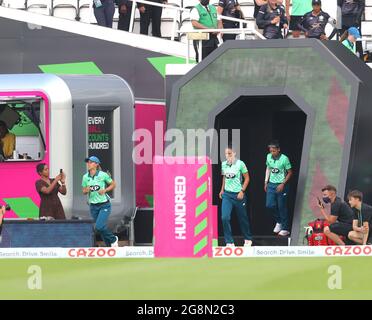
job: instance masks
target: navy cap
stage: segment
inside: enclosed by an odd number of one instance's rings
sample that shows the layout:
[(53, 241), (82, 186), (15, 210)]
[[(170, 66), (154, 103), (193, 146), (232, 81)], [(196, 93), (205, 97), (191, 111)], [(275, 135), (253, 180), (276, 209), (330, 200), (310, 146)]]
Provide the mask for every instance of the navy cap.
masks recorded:
[(90, 157), (85, 159), (85, 162), (92, 161), (90, 162), (94, 162), (98, 164), (99, 164), (101, 163), (98, 157), (94, 156), (90, 156)]
[(312, 0), (312, 5), (320, 5), (321, 7), (321, 0)]

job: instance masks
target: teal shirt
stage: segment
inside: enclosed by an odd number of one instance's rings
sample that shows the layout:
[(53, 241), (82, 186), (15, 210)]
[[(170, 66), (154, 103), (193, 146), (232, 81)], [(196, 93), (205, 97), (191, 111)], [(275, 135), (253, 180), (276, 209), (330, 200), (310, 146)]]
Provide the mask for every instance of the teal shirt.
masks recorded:
[(96, 204), (103, 203), (109, 200), (111, 198), (107, 195), (109, 194), (100, 195), (98, 191), (106, 188), (106, 186), (111, 184), (113, 180), (112, 179), (106, 172), (101, 171), (97, 171), (95, 175), (96, 176), (91, 176), (90, 177), (89, 172), (84, 175), (82, 181), (82, 187), (84, 188), (88, 187), (90, 188), (89, 197), (89, 203), (92, 204)]
[(247, 168), (243, 161), (239, 160), (236, 160), (233, 164), (229, 165), (228, 165), (226, 160), (222, 164), (222, 174), (225, 178), (225, 191), (234, 192), (240, 192), (242, 188), (242, 175), (248, 172)]
[(266, 165), (269, 169), (270, 171), (269, 182), (274, 183), (283, 183), (285, 180), (287, 173), (292, 167), (290, 162), (287, 156), (283, 154), (280, 155), (279, 159), (274, 159), (270, 153), (267, 156)]
[(346, 39), (341, 43), (354, 54), (356, 54), (356, 45), (348, 40), (349, 39)]
[(309, 12), (313, 10), (312, 5), (312, 0), (292, 0), (292, 6), (291, 15), (296, 16), (302, 16)]

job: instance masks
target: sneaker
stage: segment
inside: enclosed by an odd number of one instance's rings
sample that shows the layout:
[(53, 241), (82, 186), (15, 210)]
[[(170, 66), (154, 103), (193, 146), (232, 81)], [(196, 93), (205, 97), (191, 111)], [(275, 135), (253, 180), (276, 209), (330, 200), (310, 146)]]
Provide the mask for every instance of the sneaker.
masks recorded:
[(275, 227), (273, 231), (275, 233), (279, 233), (282, 229), (281, 228), (281, 224), (280, 223), (276, 223)]
[(117, 236), (115, 236), (116, 240), (112, 243), (111, 242), (111, 247), (119, 247), (118, 240), (119, 240)]
[(233, 243), (228, 243), (227, 242), (226, 247), (235, 247), (235, 244)]
[(244, 247), (251, 247), (252, 245), (252, 240), (245, 240), (244, 245)]
[(282, 230), (277, 234), (280, 236), (287, 236), (291, 233), (290, 232), (286, 230)]

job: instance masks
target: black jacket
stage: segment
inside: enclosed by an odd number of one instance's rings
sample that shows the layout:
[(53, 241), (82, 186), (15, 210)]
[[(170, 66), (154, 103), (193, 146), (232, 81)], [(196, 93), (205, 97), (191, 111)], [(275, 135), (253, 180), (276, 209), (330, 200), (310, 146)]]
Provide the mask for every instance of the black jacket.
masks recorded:
[[(274, 10), (267, 4), (262, 6), (259, 11), (256, 18), (256, 23), (259, 28), (264, 30), (263, 35), (268, 39), (278, 39), (282, 38), (281, 30), (284, 24), (288, 24), (288, 22), (285, 14), (285, 10), (284, 6), (277, 6)], [(274, 25), (270, 23), (276, 16), (280, 16), (280, 21), (279, 25)]]
[(308, 38), (317, 38), (319, 39), (321, 35), (325, 35), (325, 29), (328, 22), (330, 18), (329, 14), (323, 11), (320, 12), (318, 16), (313, 15), (312, 11), (304, 15), (301, 21), (298, 25), (298, 28), (304, 32), (307, 32), (308, 36)]
[(361, 17), (365, 9), (365, 0), (338, 0), (338, 4), (341, 8), (342, 16), (355, 16), (360, 20)]

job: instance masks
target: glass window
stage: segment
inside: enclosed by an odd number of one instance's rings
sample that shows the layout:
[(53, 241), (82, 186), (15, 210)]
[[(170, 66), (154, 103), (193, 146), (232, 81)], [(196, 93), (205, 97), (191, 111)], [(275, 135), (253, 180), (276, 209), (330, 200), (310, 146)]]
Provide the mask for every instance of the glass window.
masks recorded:
[(46, 147), (45, 138), (45, 111), (43, 99), (36, 97), (15, 98), (2, 97), (0, 100), (0, 162), (20, 161), (38, 161), (43, 159)]
[[(113, 162), (113, 110), (98, 110), (97, 107), (88, 107), (88, 156), (95, 156), (99, 158), (101, 162), (101, 166), (102, 170), (112, 176), (114, 163)], [(110, 191), (109, 196), (113, 198), (113, 194)]]

